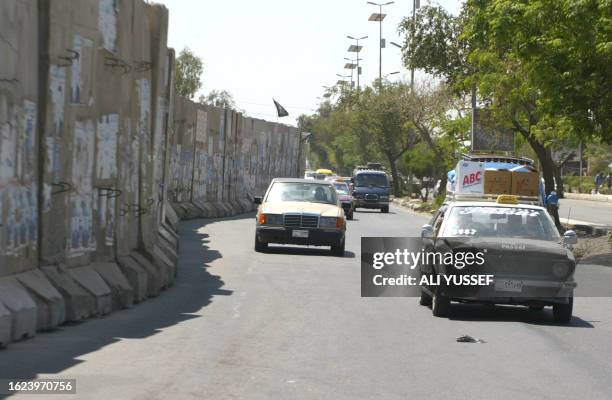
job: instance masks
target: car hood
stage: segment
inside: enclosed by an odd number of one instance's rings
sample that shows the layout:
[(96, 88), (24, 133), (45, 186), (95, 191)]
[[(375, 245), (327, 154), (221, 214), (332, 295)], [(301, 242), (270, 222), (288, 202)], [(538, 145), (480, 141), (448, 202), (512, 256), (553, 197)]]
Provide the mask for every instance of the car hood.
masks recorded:
[(334, 204), (330, 204), (306, 202), (273, 202), (269, 203), (265, 203), (261, 205), (260, 212), (273, 214), (296, 213), (307, 213), (320, 214), (321, 216), (336, 217), (341, 216), (342, 210), (341, 208)]

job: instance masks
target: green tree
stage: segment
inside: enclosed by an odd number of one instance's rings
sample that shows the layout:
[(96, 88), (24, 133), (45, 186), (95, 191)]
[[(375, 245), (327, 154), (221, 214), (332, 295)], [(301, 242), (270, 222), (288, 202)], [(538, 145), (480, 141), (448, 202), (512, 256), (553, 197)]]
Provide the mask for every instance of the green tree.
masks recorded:
[(203, 72), (203, 61), (188, 48), (184, 48), (176, 59), (175, 62), (175, 77), (174, 82), (175, 92), (179, 95), (192, 100), (196, 93), (202, 87), (201, 76)]
[(221, 108), (230, 109), (236, 110), (236, 104), (234, 99), (231, 93), (225, 90), (211, 90), (207, 96), (201, 95), (198, 101), (199, 103)]

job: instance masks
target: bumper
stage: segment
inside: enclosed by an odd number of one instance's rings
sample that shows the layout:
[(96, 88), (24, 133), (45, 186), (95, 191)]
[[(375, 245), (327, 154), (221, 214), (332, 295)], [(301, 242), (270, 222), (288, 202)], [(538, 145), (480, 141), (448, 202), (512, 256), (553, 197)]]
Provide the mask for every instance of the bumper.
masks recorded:
[(309, 232), (308, 238), (297, 238), (292, 236), (294, 229), (282, 227), (256, 227), (256, 233), (260, 240), (267, 243), (290, 244), (321, 246), (328, 246), (340, 244), (344, 237), (344, 231), (331, 229), (301, 229), (297, 228), (294, 230), (308, 230)]
[(360, 208), (377, 208), (377, 209), (385, 206), (389, 206), (389, 200), (372, 200), (358, 199), (354, 198), (353, 203), (355, 208), (359, 207)]
[[(578, 285), (572, 280), (564, 281), (538, 280), (522, 279), (522, 287), (520, 291), (508, 291), (496, 289), (495, 283), (488, 286), (445, 286), (442, 291), (444, 295), (455, 301), (469, 302), (507, 304), (522, 304), (526, 305), (535, 304), (550, 304), (567, 303), (569, 297), (573, 297), (574, 288)], [(507, 278), (495, 278), (501, 280)]]

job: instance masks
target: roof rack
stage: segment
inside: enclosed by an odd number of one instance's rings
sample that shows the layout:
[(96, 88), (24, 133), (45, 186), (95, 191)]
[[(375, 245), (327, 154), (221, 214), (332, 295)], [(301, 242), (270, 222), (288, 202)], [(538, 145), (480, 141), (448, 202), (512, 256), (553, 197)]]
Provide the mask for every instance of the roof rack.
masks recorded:
[(534, 164), (534, 160), (525, 157), (519, 156), (511, 156), (491, 154), (462, 154), (462, 159), (465, 161), (488, 162), (502, 162), (533, 166)]
[[(497, 203), (497, 198), (502, 194), (466, 194), (451, 192), (447, 192), (444, 202), (455, 201), (473, 201), (492, 202)], [(519, 204), (526, 204), (531, 205), (542, 206), (543, 204), (541, 199), (537, 196), (529, 196), (511, 195), (516, 197)]]

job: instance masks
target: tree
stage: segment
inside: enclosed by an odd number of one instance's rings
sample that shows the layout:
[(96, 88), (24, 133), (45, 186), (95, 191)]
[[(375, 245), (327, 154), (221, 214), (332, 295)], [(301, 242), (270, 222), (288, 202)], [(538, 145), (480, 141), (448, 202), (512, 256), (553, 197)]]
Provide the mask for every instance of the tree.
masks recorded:
[(231, 109), (236, 110), (236, 104), (232, 94), (225, 90), (212, 90), (207, 96), (201, 95), (198, 101), (199, 103), (221, 108)]
[(175, 78), (174, 83), (176, 94), (192, 100), (196, 93), (201, 87), (201, 76), (203, 72), (203, 61), (188, 48), (184, 48), (176, 59), (175, 62)]
[(537, 104), (540, 114), (547, 116), (542, 121), (549, 125), (553, 119), (557, 129), (562, 128), (566, 134), (571, 134), (583, 141), (598, 138), (612, 143), (612, 82), (610, 78), (612, 74), (612, 3), (608, 0), (494, 0), (486, 2), (479, 0), (469, 0), (465, 7), (468, 17), (465, 32), (470, 41), (477, 38), (478, 47), (507, 64), (520, 66), (521, 80), (525, 81), (525, 85), (537, 90)]

